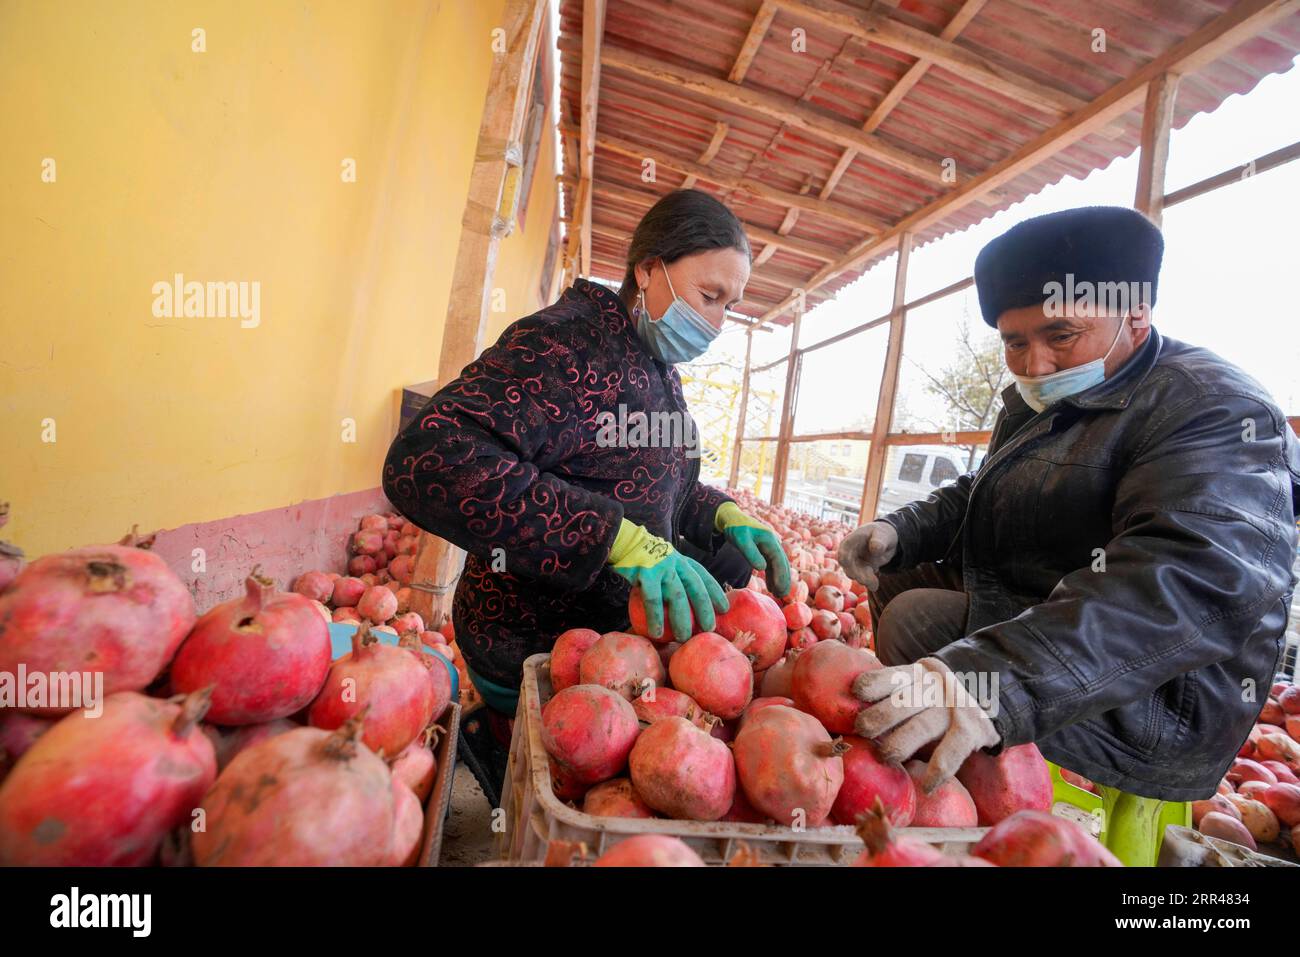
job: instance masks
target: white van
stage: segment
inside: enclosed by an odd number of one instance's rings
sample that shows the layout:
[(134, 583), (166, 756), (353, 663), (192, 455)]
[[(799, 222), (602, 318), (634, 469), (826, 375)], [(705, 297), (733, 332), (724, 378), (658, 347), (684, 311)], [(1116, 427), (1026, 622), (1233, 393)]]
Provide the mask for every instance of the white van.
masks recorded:
[(961, 449), (949, 446), (900, 446), (888, 457), (887, 472), (883, 482), (878, 510), (881, 515), (892, 511), (910, 502), (927, 498), (936, 488), (953, 483), (960, 476), (971, 470), (967, 463), (967, 453)]

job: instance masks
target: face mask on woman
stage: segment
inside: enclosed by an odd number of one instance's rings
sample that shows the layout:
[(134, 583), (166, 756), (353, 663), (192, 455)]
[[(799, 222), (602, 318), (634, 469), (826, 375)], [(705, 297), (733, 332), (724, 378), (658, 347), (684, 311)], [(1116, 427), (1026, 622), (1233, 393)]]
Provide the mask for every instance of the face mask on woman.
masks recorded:
[(645, 305), (644, 289), (640, 291), (633, 312), (638, 336), (649, 352), (659, 360), (670, 364), (689, 361), (703, 354), (720, 332), (681, 297), (677, 295), (664, 265), (664, 272), (675, 299), (658, 320), (652, 320)]

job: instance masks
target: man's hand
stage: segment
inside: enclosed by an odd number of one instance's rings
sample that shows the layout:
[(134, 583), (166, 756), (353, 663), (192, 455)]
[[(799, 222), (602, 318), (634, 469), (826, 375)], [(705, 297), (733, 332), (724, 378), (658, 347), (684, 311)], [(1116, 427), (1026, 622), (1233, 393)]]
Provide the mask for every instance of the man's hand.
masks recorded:
[(856, 734), (876, 741), (883, 758), (902, 763), (928, 742), (940, 739), (930, 759), (922, 787), (928, 795), (955, 773), (970, 754), (979, 749), (996, 745), (1001, 739), (991, 719), (947, 666), (938, 658), (926, 657), (911, 665), (884, 668), (863, 673), (853, 681), (853, 696), (871, 705), (858, 714), (855, 726)]
[(686, 641), (691, 635), (692, 609), (699, 629), (711, 632), (716, 625), (714, 609), (725, 614), (729, 607), (728, 599), (716, 579), (699, 563), (675, 550), (669, 542), (652, 534), (644, 527), (623, 519), (607, 561), (617, 573), (641, 589), (650, 638), (659, 639), (663, 634), (665, 606), (673, 634), (680, 641)]
[(845, 574), (874, 591), (879, 587), (878, 570), (894, 558), (898, 543), (897, 530), (888, 522), (874, 521), (859, 528), (844, 538), (838, 552), (838, 560)]
[(779, 538), (771, 527), (744, 512), (733, 501), (722, 502), (716, 511), (714, 525), (742, 553), (756, 571), (765, 571), (768, 589), (778, 597), (784, 597), (789, 593), (791, 578), (789, 562)]

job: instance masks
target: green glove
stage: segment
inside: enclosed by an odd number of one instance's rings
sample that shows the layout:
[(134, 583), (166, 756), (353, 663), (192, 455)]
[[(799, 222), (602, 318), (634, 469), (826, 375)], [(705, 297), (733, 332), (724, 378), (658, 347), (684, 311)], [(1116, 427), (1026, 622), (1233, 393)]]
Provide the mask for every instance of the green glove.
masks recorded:
[(745, 557), (754, 569), (765, 572), (769, 590), (779, 597), (785, 597), (789, 593), (791, 581), (790, 566), (779, 538), (771, 527), (745, 513), (733, 501), (726, 501), (719, 506), (715, 514), (714, 525)]
[(653, 535), (644, 527), (623, 519), (608, 559), (613, 570), (641, 589), (650, 637), (658, 639), (663, 635), (663, 610), (666, 605), (673, 635), (681, 642), (692, 636), (691, 617), (693, 608), (697, 625), (704, 631), (712, 631), (716, 624), (714, 606), (720, 612), (727, 612), (729, 604), (723, 589), (708, 571), (699, 563), (675, 550), (669, 542)]

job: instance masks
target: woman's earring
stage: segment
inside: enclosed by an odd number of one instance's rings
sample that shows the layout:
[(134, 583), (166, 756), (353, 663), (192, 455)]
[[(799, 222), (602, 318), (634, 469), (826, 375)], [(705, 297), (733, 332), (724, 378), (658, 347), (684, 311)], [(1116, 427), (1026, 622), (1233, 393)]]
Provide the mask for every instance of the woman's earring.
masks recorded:
[(633, 317), (636, 321), (640, 321), (645, 311), (644, 300), (644, 289), (638, 290), (638, 296), (634, 306)]

